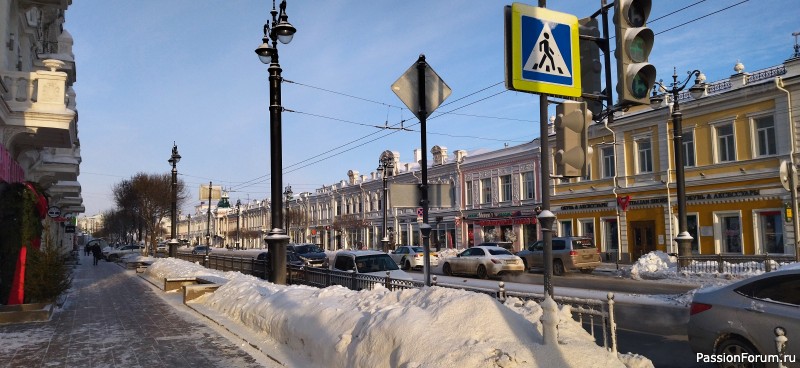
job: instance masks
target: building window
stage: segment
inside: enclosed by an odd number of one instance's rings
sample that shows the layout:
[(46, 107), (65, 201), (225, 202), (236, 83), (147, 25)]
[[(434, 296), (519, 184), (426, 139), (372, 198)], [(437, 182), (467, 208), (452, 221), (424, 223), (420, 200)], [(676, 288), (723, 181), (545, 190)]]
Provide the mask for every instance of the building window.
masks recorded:
[(500, 200), (503, 202), (508, 202), (512, 200), (512, 190), (511, 175), (500, 176), (500, 187), (502, 199)]
[(756, 150), (758, 156), (776, 155), (776, 144), (775, 129), (773, 115), (755, 118)]
[(537, 225), (533, 224), (524, 224), (523, 227), (523, 245), (524, 249), (528, 249), (538, 240), (538, 236)]
[(694, 131), (687, 131), (683, 133), (682, 137), (682, 141), (684, 152), (684, 167), (692, 167), (696, 166), (695, 157), (694, 135)]
[(559, 236), (564, 237), (572, 236), (572, 221), (570, 220), (562, 220), (564, 221), (559, 221)]
[(523, 178), (523, 199), (531, 199), (535, 198), (535, 191), (534, 174), (531, 170), (531, 172), (526, 172), (522, 174)]
[(473, 191), (473, 183), (472, 181), (468, 181), (467, 180), (466, 185), (465, 205), (472, 205)]
[(486, 203), (488, 204), (492, 203), (491, 180), (490, 178), (484, 178), (486, 179), (481, 179), (482, 203)]
[(693, 254), (699, 254), (700, 252), (699, 248), (698, 225), (699, 227), (698, 220), (698, 215), (694, 214), (687, 214), (687, 231), (693, 239), (691, 243), (691, 250)]
[(649, 138), (636, 140), (637, 152), (637, 157), (638, 161), (637, 163), (638, 173), (649, 173), (653, 171), (652, 156), (652, 145)]
[(741, 219), (738, 213), (734, 214), (715, 214), (720, 232), (720, 250), (724, 253), (742, 253), (742, 238)]
[(619, 242), (618, 238), (617, 223), (616, 219), (603, 219), (603, 245), (606, 250), (617, 250)]
[(780, 211), (772, 211), (768, 212), (763, 212), (759, 213), (758, 220), (760, 242), (764, 253), (784, 253), (783, 226), (783, 220)]
[(615, 176), (615, 163), (614, 146), (606, 147), (601, 149), (602, 155), (603, 177), (607, 178)]
[(587, 181), (591, 180), (591, 164), (590, 162), (586, 164), (586, 167), (585, 174), (582, 178), (582, 180), (586, 180)]
[(579, 220), (579, 228), (580, 234), (578, 235), (582, 236), (594, 238), (594, 219), (581, 219), (583, 220)]
[(728, 162), (736, 160), (733, 124), (727, 124), (716, 127), (717, 149), (717, 154), (718, 162)]

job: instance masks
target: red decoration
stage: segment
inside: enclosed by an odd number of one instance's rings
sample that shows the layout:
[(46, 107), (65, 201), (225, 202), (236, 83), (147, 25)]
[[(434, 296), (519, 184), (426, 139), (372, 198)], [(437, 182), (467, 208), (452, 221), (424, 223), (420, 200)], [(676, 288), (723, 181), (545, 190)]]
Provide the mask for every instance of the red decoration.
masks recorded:
[(27, 247), (23, 246), (20, 250), (15, 271), (13, 277), (10, 294), (8, 301), (8, 305), (14, 305), (23, 304), (24, 298), (24, 290), (25, 268), (27, 251)]
[(628, 196), (620, 197), (617, 198), (617, 201), (619, 206), (623, 211), (627, 211), (627, 209), (631, 198), (628, 194)]

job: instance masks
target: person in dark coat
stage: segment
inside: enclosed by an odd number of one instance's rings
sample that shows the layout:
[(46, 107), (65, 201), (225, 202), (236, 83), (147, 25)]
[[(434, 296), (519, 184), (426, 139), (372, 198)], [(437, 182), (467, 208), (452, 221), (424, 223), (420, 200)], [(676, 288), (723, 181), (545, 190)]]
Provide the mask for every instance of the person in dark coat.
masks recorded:
[(103, 257), (102, 252), (102, 251), (99, 244), (95, 243), (92, 247), (91, 251), (94, 257), (94, 265), (97, 265), (99, 260)]

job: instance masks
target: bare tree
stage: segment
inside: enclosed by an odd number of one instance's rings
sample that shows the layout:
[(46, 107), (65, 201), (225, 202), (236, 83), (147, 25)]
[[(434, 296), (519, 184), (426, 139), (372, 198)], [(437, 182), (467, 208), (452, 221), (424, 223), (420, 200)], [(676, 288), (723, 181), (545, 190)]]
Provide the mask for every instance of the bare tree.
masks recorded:
[[(128, 180), (124, 180), (114, 187), (114, 196), (120, 210), (132, 214), (136, 220), (140, 234), (143, 229), (147, 234), (148, 248), (154, 250), (157, 236), (162, 229), (161, 224), (164, 219), (170, 216), (172, 195), (171, 190), (171, 174), (148, 174), (139, 172)], [(177, 199), (179, 207), (188, 197), (188, 193), (183, 182), (179, 178)]]

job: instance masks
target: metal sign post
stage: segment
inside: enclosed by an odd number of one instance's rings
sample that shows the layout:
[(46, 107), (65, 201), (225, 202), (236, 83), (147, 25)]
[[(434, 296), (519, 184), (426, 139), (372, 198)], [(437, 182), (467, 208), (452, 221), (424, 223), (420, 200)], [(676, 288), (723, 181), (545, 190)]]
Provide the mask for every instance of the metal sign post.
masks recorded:
[(411, 110), (420, 121), (422, 158), (421, 163), (420, 203), (423, 210), (423, 219), (419, 229), (423, 234), (424, 264), (424, 277), (426, 286), (430, 286), (430, 259), (429, 238), (430, 228), (428, 216), (429, 202), (428, 204), (426, 121), (427, 117), (450, 95), (451, 90), (426, 62), (424, 54), (421, 54), (415, 64), (410, 68), (392, 85), (392, 89), (395, 93)]

